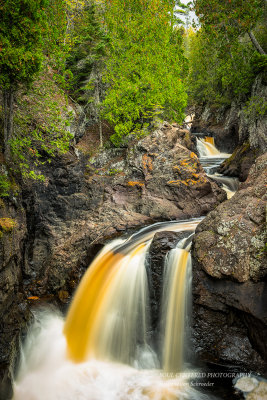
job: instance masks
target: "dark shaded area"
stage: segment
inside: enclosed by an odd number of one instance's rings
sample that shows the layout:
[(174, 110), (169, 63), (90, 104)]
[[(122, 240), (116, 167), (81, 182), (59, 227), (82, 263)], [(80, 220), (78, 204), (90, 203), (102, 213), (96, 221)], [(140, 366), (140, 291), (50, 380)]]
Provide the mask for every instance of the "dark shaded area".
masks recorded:
[(249, 171), (256, 159), (260, 155), (260, 151), (255, 149), (251, 149), (248, 141), (240, 145), (236, 148), (231, 156), (222, 163), (218, 170), (218, 172), (227, 176), (238, 177), (241, 182), (243, 182), (247, 179)]
[(151, 312), (151, 327), (153, 332), (153, 336), (156, 337), (159, 335), (159, 328), (160, 311), (161, 299), (163, 288), (163, 282), (165, 259), (167, 254), (171, 249), (175, 248), (178, 243), (183, 239), (188, 237), (192, 232), (175, 232), (163, 231), (155, 234), (151, 243), (147, 260), (147, 268), (149, 284), (149, 289)]

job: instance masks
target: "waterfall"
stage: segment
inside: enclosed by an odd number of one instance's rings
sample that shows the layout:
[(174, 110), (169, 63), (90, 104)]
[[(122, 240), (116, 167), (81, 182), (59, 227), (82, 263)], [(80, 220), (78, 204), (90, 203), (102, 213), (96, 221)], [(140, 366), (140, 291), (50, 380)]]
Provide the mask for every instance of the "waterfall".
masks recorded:
[[(197, 148), (199, 152), (200, 156), (200, 157), (204, 157), (215, 156), (220, 154), (219, 150), (215, 147), (214, 142), (210, 141), (206, 138), (205, 140), (197, 138)], [(209, 138), (209, 139), (213, 139), (214, 138)]]
[[(36, 321), (28, 335), (26, 342), (22, 349), (21, 364), (14, 385), (14, 400), (86, 400), (90, 399), (99, 400), (153, 400), (164, 399), (169, 400), (178, 398), (191, 400), (207, 399), (206, 395), (196, 391), (188, 384), (187, 377), (177, 373), (184, 371), (184, 343), (188, 326), (188, 310), (190, 301), (191, 267), (190, 255), (186, 246), (188, 239), (179, 242), (179, 248), (172, 250), (167, 258), (164, 277), (163, 310), (162, 314), (164, 339), (163, 344), (163, 373), (159, 366), (158, 356), (149, 344), (149, 314), (148, 289), (145, 262), (146, 255), (155, 232), (166, 230), (193, 232), (200, 220), (160, 223), (142, 229), (125, 241), (120, 240), (113, 241), (100, 252), (86, 272), (76, 292), (65, 321), (54, 313), (37, 314)], [(176, 372), (170, 379), (165, 374), (169, 372)]]
[(212, 175), (208, 174), (206, 175), (208, 176), (220, 183), (222, 184), (222, 188), (226, 191), (228, 200), (230, 198), (231, 198), (238, 189), (239, 185), (239, 181), (238, 178), (229, 177), (221, 175), (217, 173), (216, 173)]
[(224, 153), (222, 153), (216, 148), (213, 137), (205, 137), (205, 139), (200, 138), (196, 138), (197, 142), (197, 147), (200, 157), (213, 157), (224, 158), (224, 159), (230, 156), (230, 154)]
[(227, 197), (228, 199), (232, 197), (238, 189), (239, 183), (238, 178), (226, 177), (217, 173), (216, 172), (219, 166), (224, 160), (230, 156), (230, 154), (222, 153), (215, 147), (214, 137), (205, 137), (205, 139), (196, 138), (197, 142), (197, 147), (200, 157), (200, 161), (205, 171), (209, 177), (213, 179), (222, 184), (222, 188), (226, 191)]
[(163, 330), (164, 334), (163, 355), (163, 369), (167, 372), (175, 372), (183, 370), (184, 362), (184, 339), (186, 335), (186, 322), (188, 311), (188, 303), (190, 302), (191, 286), (191, 258), (189, 252), (184, 249), (176, 248), (169, 252), (165, 263), (164, 284), (163, 297), (162, 301), (163, 305)]
[(148, 327), (148, 290), (144, 259), (148, 244), (140, 244), (126, 254), (109, 250), (103, 255), (99, 255), (93, 264), (88, 270), (75, 296), (67, 317), (64, 330), (68, 346), (68, 354), (73, 361), (83, 361), (90, 358), (104, 359), (133, 364), (137, 345), (146, 345), (146, 334)]

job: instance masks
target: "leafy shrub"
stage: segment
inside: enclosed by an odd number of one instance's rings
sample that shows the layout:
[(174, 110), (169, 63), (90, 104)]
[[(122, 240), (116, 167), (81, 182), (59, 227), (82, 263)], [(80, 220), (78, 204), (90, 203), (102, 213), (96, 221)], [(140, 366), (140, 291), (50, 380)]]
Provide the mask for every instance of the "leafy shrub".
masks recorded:
[(9, 194), (10, 186), (11, 186), (7, 176), (3, 174), (0, 174), (0, 197), (5, 197), (9, 196)]

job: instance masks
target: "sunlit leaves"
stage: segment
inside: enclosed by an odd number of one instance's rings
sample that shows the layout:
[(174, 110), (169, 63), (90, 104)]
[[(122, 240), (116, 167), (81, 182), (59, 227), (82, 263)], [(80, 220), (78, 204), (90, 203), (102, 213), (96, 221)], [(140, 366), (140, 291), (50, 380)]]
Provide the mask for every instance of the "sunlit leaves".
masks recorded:
[(165, 1), (155, 0), (150, 1), (144, 0), (107, 0), (106, 5), (105, 22), (111, 38), (110, 52), (106, 67), (105, 80), (108, 88), (104, 104), (103, 116), (115, 126), (115, 134), (111, 139), (117, 146), (131, 132), (139, 131), (150, 117), (158, 113), (159, 109), (164, 111), (166, 117), (181, 121), (186, 103), (186, 96), (181, 77), (186, 64), (181, 47), (181, 35), (179, 29), (174, 27), (175, 17), (173, 13), (174, 2), (166, 0)]
[(251, 30), (255, 26), (257, 21), (263, 12), (264, 6), (264, 0), (232, 0), (228, 1), (214, 0), (193, 0), (195, 11), (203, 27), (211, 33), (215, 35), (220, 34), (226, 35), (230, 39), (239, 36)]
[(20, 83), (28, 83), (32, 80), (35, 73), (40, 69), (43, 56), (42, 50), (43, 48), (43, 32), (46, 27), (46, 23), (45, 8), (48, 4), (48, 0), (1, 0), (0, 5), (1, 10), (0, 15), (0, 71), (1, 69), (0, 82), (2, 87), (16, 86)]

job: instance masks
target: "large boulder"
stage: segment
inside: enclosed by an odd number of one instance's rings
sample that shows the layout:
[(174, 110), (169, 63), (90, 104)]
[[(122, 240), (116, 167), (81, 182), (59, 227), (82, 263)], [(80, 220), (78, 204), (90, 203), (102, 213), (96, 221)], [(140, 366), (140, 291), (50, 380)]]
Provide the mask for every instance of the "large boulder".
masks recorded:
[(196, 234), (193, 242), (194, 280), (193, 285), (195, 322), (194, 323), (194, 333), (197, 353), (204, 359), (220, 363), (237, 364), (256, 371), (263, 371), (266, 364), (267, 356), (266, 338), (267, 334), (267, 313), (266, 304), (267, 300), (266, 281), (267, 266), (266, 253), (266, 213), (267, 153), (259, 157), (252, 168), (246, 181), (240, 185), (240, 189), (232, 198), (220, 205), (205, 218), (196, 229)]
[(232, 155), (221, 164), (218, 169), (219, 173), (229, 176), (238, 177), (241, 182), (243, 182), (247, 179), (249, 171), (251, 167), (254, 163), (256, 159), (262, 152), (258, 149), (254, 149), (250, 147), (249, 141), (245, 141), (245, 142), (238, 146), (237, 146)]

